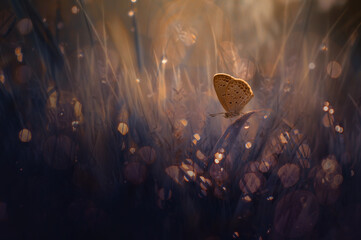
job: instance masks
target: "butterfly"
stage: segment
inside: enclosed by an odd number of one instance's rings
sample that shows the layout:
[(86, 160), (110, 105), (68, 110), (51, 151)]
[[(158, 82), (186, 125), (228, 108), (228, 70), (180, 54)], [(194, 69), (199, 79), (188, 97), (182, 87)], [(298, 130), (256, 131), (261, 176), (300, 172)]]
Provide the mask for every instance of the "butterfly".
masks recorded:
[(252, 90), (248, 83), (244, 80), (235, 78), (227, 74), (223, 73), (219, 73), (214, 75), (213, 80), (215, 90), (218, 98), (221, 104), (226, 111), (227, 112), (223, 115), (227, 118), (238, 116), (247, 103), (252, 99), (254, 95)]

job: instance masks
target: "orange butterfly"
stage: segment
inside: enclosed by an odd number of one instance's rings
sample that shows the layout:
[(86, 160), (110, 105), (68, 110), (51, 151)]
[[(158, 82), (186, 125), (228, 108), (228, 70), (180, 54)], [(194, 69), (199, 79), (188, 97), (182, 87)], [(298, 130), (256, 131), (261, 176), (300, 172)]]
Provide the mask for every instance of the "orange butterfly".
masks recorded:
[[(227, 118), (238, 116), (240, 112), (245, 106), (254, 96), (253, 92), (251, 88), (248, 83), (244, 80), (235, 78), (227, 74), (223, 73), (219, 73), (214, 75), (213, 81), (215, 90), (218, 98), (221, 104), (226, 111), (225, 116)], [(211, 116), (215, 116), (217, 114), (211, 114)]]

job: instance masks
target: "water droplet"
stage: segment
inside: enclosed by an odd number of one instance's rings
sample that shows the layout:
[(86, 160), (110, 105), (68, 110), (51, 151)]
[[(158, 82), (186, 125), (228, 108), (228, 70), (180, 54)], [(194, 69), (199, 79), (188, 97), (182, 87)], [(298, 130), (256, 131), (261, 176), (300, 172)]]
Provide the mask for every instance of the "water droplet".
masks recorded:
[(168, 61), (168, 59), (164, 56), (163, 55), (161, 62), (163, 63), (161, 64), (166, 64)]
[(131, 17), (133, 17), (135, 13), (133, 12), (135, 11), (131, 10), (128, 12), (128, 16)]
[(252, 143), (251, 142), (247, 142), (245, 145), (246, 148), (249, 149), (252, 147)]
[(335, 126), (335, 131), (339, 133), (343, 133), (343, 129), (344, 131), (343, 127), (342, 127), (338, 125)]
[(315, 69), (316, 65), (312, 62), (311, 63), (310, 62), (308, 66), (309, 68), (311, 70)]
[(215, 158), (216, 159), (219, 161), (221, 161), (223, 159), (224, 155), (221, 153), (217, 152), (217, 154), (216, 152), (214, 156)]

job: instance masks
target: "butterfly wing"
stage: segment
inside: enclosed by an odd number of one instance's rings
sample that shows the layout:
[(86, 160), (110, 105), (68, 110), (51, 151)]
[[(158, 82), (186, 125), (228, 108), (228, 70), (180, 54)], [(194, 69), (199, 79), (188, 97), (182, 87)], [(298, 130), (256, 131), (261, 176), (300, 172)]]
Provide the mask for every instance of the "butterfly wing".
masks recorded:
[(241, 79), (234, 79), (228, 83), (226, 90), (226, 98), (225, 98), (228, 111), (229, 112), (238, 114), (244, 107), (252, 98), (254, 95), (251, 89), (251, 88), (247, 82)]
[(213, 80), (215, 90), (218, 98), (220, 102), (223, 107), (227, 112), (229, 111), (228, 106), (226, 102), (226, 90), (228, 85), (232, 80), (233, 82), (233, 78), (229, 75), (221, 73), (217, 74), (215, 74)]

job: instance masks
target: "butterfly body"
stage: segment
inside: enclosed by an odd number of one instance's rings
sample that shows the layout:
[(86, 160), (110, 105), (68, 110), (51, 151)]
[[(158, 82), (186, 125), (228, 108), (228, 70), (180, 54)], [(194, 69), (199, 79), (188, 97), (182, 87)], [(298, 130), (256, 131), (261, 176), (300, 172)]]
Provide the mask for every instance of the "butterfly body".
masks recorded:
[(214, 75), (213, 81), (215, 90), (218, 98), (221, 104), (226, 111), (225, 116), (227, 118), (238, 116), (247, 103), (252, 99), (254, 95), (252, 90), (248, 83), (244, 80), (235, 78), (227, 74), (223, 73), (219, 73)]

